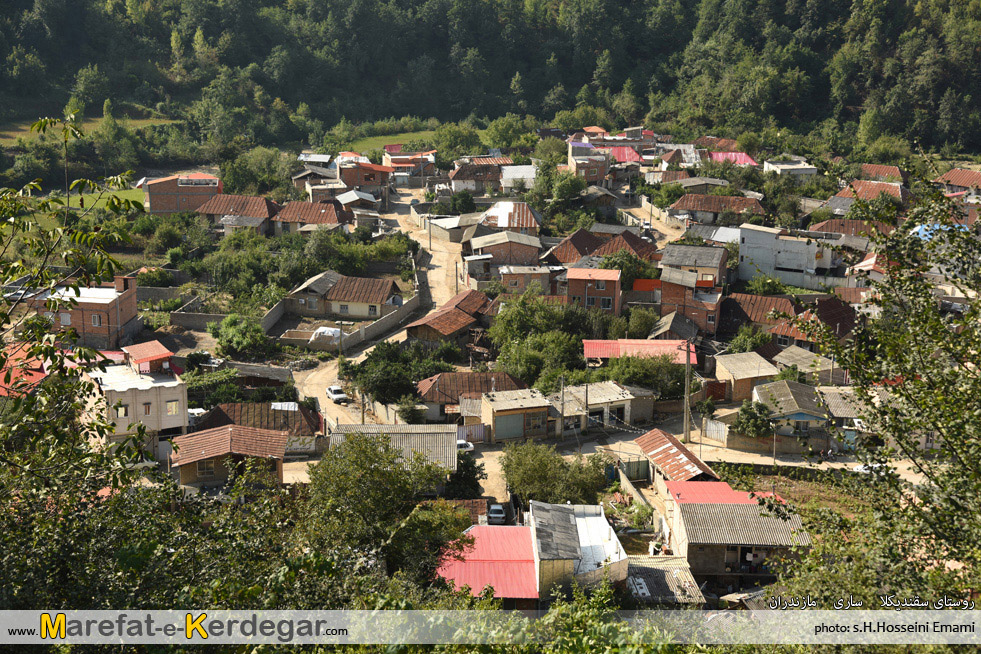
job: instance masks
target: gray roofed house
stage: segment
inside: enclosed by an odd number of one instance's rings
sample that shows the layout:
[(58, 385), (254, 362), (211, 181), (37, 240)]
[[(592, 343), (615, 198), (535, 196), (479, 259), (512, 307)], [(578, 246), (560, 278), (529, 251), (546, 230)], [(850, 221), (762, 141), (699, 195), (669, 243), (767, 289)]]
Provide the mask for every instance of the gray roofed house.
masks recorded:
[(698, 337), (698, 327), (692, 320), (676, 311), (674, 311), (660, 318), (653, 328), (647, 339), (656, 339), (662, 336), (675, 339), (688, 340)]
[(457, 425), (428, 424), (424, 425), (410, 424), (387, 425), (365, 424), (340, 424), (330, 432), (330, 448), (339, 447), (346, 439), (348, 434), (387, 435), (393, 448), (402, 451), (405, 458), (411, 458), (415, 452), (423, 454), (428, 462), (436, 464), (450, 472), (456, 471), (457, 463)]
[(740, 232), (738, 227), (732, 227), (716, 225), (692, 224), (687, 227), (685, 235), (693, 235), (708, 241), (712, 241), (722, 243), (739, 243)]
[(260, 227), (267, 222), (267, 218), (260, 216), (249, 216), (227, 215), (221, 218), (220, 222), (226, 229), (229, 227), (252, 228), (256, 228)]
[(839, 366), (835, 366), (834, 362), (828, 358), (796, 345), (790, 345), (773, 357), (773, 361), (779, 368), (784, 369), (795, 365), (799, 371), (807, 380), (835, 384), (845, 382), (846, 371)]
[(773, 376), (779, 372), (777, 368), (756, 352), (751, 352), (736, 353), (716, 356), (716, 366), (725, 368), (729, 378), (735, 381), (754, 378)]
[(632, 555), (629, 559), (627, 586), (634, 598), (641, 602), (655, 604), (677, 604), (700, 605), (705, 603), (705, 598), (691, 573), (689, 564), (683, 556), (658, 556)]
[(767, 508), (758, 504), (734, 504), (682, 503), (677, 505), (689, 545), (730, 545), (784, 547), (791, 547), (796, 545), (807, 546), (811, 544), (810, 538), (803, 526), (799, 515), (791, 514), (785, 519), (769, 513)]
[(471, 247), (475, 251), (482, 248), (509, 242), (530, 246), (541, 249), (541, 242), (537, 237), (510, 231), (497, 231), (485, 236), (474, 238), (470, 241)]
[(595, 222), (587, 231), (594, 234), (608, 234), (612, 236), (616, 236), (627, 231), (631, 232), (638, 236), (642, 235), (643, 231), (641, 227), (618, 224)]
[(756, 386), (753, 391), (754, 399), (767, 405), (771, 412), (771, 419), (778, 418), (783, 418), (797, 414), (805, 414), (816, 417), (822, 417), (827, 415), (826, 409), (822, 406), (816, 389), (812, 386), (797, 382), (786, 380), (782, 380)]
[(570, 506), (556, 505), (539, 502), (532, 500), (530, 504), (532, 518), (536, 536), (535, 540), (539, 559), (544, 560), (578, 560), (582, 555), (574, 509)]
[(832, 418), (837, 419), (859, 419), (863, 411), (862, 406), (862, 401), (851, 387), (818, 387), (817, 391)]
[(325, 294), (344, 276), (334, 271), (329, 270), (309, 278), (290, 293), (306, 292), (313, 293), (320, 295)]
[(728, 186), (729, 182), (723, 179), (699, 176), (677, 180), (670, 183), (679, 185), (686, 189), (701, 186)]
[(721, 247), (678, 244), (669, 244), (665, 246), (661, 261), (661, 265), (665, 267), (705, 267), (718, 268), (721, 264), (723, 258), (727, 251)]

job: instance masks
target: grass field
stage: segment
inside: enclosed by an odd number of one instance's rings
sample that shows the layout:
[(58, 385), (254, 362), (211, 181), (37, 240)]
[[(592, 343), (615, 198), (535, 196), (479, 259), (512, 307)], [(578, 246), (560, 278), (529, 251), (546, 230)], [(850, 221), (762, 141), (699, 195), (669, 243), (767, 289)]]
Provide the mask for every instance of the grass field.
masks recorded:
[[(15, 144), (19, 137), (30, 138), (36, 136), (36, 132), (31, 132), (30, 127), (37, 119), (30, 119), (0, 124), (0, 145), (10, 146)], [(138, 118), (134, 119), (120, 118), (121, 123), (132, 129), (153, 125), (178, 122), (170, 119), (148, 118)], [(100, 118), (87, 118), (82, 121), (82, 132), (88, 133), (96, 128), (101, 120)]]
[[(84, 198), (85, 209), (94, 206), (98, 207), (105, 204), (106, 199), (105, 195), (97, 201), (98, 194), (85, 194), (81, 196), (73, 195), (70, 199), (70, 207), (79, 207), (79, 197)], [(127, 199), (142, 203), (144, 196), (144, 191), (141, 189), (127, 189), (114, 192), (114, 194), (122, 199)]]
[[(388, 135), (369, 137), (357, 140), (351, 143), (350, 150), (357, 152), (367, 152), (371, 150), (381, 150), (384, 145), (401, 143), (405, 143), (416, 140), (424, 140), (430, 138), (435, 132), (431, 130), (410, 132)], [(485, 130), (477, 130), (483, 139)]]

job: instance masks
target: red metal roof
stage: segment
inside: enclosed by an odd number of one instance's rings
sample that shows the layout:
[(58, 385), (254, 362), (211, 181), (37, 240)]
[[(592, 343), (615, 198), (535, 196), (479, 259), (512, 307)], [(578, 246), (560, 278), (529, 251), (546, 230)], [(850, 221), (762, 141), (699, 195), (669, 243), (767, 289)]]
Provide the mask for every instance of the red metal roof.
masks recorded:
[(201, 460), (232, 454), (255, 457), (283, 459), (288, 438), (288, 432), (270, 430), (234, 425), (229, 425), (175, 437), (173, 441), (177, 451), (170, 456), (174, 465), (183, 465)]
[(150, 341), (142, 343), (124, 347), (121, 349), (128, 354), (132, 363), (137, 364), (155, 360), (171, 358), (174, 354), (158, 341)]
[(860, 167), (860, 178), (877, 181), (906, 181), (906, 176), (898, 166), (862, 163)]
[(659, 429), (654, 429), (637, 438), (634, 441), (653, 464), (657, 466), (668, 480), (687, 481), (703, 475), (718, 479), (718, 475), (673, 436)]
[(471, 163), (479, 165), (513, 165), (513, 160), (509, 157), (475, 157), (471, 159)]
[[(583, 341), (584, 357), (588, 359), (592, 358), (607, 359), (629, 356), (640, 357), (652, 357), (666, 355), (672, 356), (674, 363), (684, 365), (685, 361), (685, 340), (662, 340), (628, 339), (610, 340), (588, 339)], [(690, 363), (695, 364), (697, 360), (694, 348), (689, 348)]]
[(465, 533), (473, 538), (473, 545), (463, 554), (464, 560), (449, 559), (436, 570), (439, 575), (459, 588), (467, 586), (475, 597), (486, 587), (491, 586), (494, 590), (494, 597), (499, 598), (525, 599), (538, 598), (537, 578), (532, 537), (530, 526), (485, 526), (479, 525), (471, 528)]
[(733, 490), (727, 482), (691, 481), (666, 481), (665, 485), (671, 498), (680, 504), (685, 503), (741, 504), (757, 504), (755, 496), (748, 492)]
[(614, 160), (621, 162), (640, 162), (644, 161), (634, 148), (627, 146), (615, 146), (610, 149), (610, 153)]
[(740, 152), (717, 152), (713, 151), (708, 153), (710, 161), (719, 163), (726, 162), (732, 163), (736, 165), (747, 165), (754, 166), (758, 165), (756, 161), (746, 153)]
[(390, 154), (396, 154), (401, 152), (403, 144), (391, 144), (383, 146), (384, 151)]
[(569, 268), (567, 272), (567, 279), (572, 280), (588, 280), (611, 281), (618, 281), (622, 274), (620, 270), (614, 269)]

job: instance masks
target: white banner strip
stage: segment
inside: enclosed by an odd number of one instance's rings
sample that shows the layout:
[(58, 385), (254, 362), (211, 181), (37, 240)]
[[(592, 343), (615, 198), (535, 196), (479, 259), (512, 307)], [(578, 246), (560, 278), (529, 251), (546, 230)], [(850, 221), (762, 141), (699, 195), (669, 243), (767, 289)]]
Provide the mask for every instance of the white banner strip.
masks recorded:
[[(225, 611), (221, 610), (145, 611), (0, 611), (0, 644), (314, 644), (478, 644), (538, 642), (535, 623), (536, 612), (489, 611)], [(978, 626), (981, 610), (828, 611), (824, 610), (750, 611), (653, 610), (618, 613), (615, 619), (636, 632), (645, 643), (748, 644), (981, 644)]]

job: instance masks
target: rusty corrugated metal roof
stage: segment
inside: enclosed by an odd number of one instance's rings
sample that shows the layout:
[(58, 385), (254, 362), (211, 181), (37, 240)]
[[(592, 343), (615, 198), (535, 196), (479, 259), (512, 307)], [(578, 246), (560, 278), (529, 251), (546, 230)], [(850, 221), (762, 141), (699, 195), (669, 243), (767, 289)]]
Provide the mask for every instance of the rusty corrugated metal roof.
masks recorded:
[(673, 436), (659, 429), (654, 429), (637, 438), (635, 442), (641, 449), (645, 455), (662, 473), (669, 481), (686, 481), (705, 476), (718, 479), (718, 475)]

